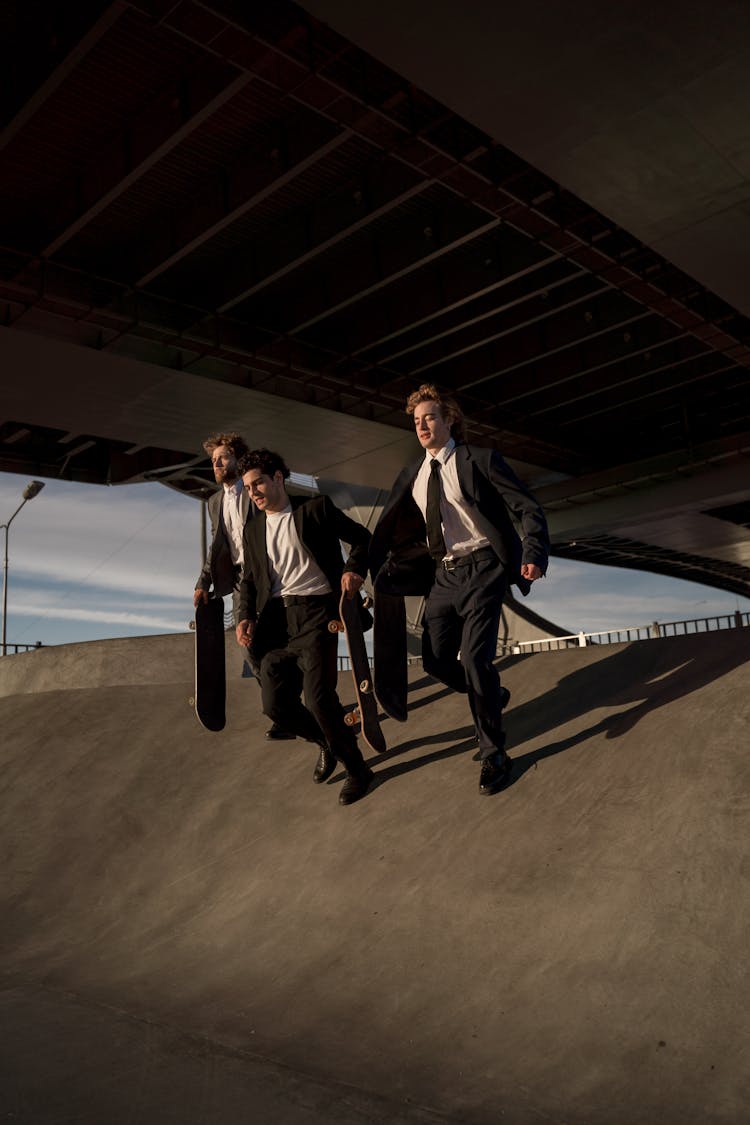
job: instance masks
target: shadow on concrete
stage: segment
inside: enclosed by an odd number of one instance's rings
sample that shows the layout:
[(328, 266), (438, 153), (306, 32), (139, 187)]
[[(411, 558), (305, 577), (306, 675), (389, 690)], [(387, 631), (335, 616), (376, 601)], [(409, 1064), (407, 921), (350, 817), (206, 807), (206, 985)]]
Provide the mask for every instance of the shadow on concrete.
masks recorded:
[[(563, 676), (551, 690), (513, 709), (508, 716), (515, 745), (534, 739), (601, 708), (627, 708), (594, 724), (573, 737), (553, 743), (530, 756), (532, 761), (563, 751), (600, 733), (608, 739), (616, 739), (633, 729), (650, 712), (676, 703), (744, 664), (750, 659), (750, 643), (705, 646), (699, 637), (663, 638), (657, 641), (637, 642), (621, 647), (585, 666)], [(728, 634), (731, 638), (749, 642), (750, 637)], [(502, 677), (507, 661), (498, 665)], [(534, 658), (527, 656), (520, 659), (523, 664)]]
[[(750, 657), (750, 645), (719, 645), (708, 651), (701, 644), (701, 636), (681, 638), (662, 638), (657, 641), (639, 642), (615, 647), (595, 646), (598, 659), (563, 676), (554, 687), (526, 703), (510, 708), (506, 716), (510, 747), (532, 741), (602, 708), (626, 708), (603, 718), (571, 735), (524, 754), (512, 754), (514, 767), (506, 789), (519, 780), (525, 772), (544, 759), (563, 753), (599, 735), (609, 740), (618, 739), (631, 730), (650, 712), (673, 704), (747, 662)], [(466, 698), (424, 675), (410, 682), (410, 714), (454, 694), (458, 702)], [(536, 659), (532, 655), (500, 659), (496, 665), (502, 679), (508, 671), (523, 675), (523, 666)], [(475, 746), (472, 727), (462, 733), (469, 743), (442, 753), (449, 756)], [(411, 749), (415, 744), (407, 743), (402, 749)]]

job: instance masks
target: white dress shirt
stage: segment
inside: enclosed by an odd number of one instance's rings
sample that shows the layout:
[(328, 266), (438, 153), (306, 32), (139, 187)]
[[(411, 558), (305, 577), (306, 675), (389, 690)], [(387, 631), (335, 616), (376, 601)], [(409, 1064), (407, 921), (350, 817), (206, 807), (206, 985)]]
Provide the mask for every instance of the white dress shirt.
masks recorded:
[[(446, 559), (457, 558), (489, 545), (489, 541), (474, 521), (471, 508), (464, 498), (459, 482), (455, 454), (455, 442), (453, 438), (434, 456), (443, 465), (440, 474), (441, 489), (440, 508), (443, 533), (446, 546)], [(427, 486), (431, 471), (432, 454), (427, 449), (424, 461), (413, 483), (412, 496), (426, 521), (427, 495)]]
[(234, 483), (224, 485), (224, 491), (222, 513), (225, 528), (227, 533), (232, 564), (241, 566), (244, 560), (243, 545), (244, 522), (242, 517), (240, 504), (243, 488), (243, 483), (241, 479)]

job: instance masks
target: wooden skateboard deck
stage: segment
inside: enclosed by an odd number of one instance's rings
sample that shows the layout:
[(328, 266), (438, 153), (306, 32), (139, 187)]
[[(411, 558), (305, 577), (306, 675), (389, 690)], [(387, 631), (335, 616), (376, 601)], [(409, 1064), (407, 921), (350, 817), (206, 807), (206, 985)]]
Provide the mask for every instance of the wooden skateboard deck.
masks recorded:
[(406, 608), (403, 596), (386, 592), (376, 579), (374, 587), (373, 661), (374, 667), (374, 690), (378, 702), (387, 715), (401, 723), (407, 720), (407, 689)]
[(224, 728), (226, 720), (225, 708), (226, 689), (224, 610), (223, 599), (212, 597), (205, 604), (200, 600), (195, 609), (195, 694), (192, 700), (198, 720), (209, 731), (219, 731)]
[(387, 748), (378, 717), (378, 705), (373, 690), (373, 682), (359, 611), (360, 600), (358, 596), (348, 598), (342, 594), (339, 606), (340, 620), (329, 623), (329, 629), (333, 632), (344, 632), (351, 665), (357, 702), (356, 710), (345, 713), (346, 724), (353, 726), (360, 722), (362, 736), (369, 746), (377, 753), (384, 753)]

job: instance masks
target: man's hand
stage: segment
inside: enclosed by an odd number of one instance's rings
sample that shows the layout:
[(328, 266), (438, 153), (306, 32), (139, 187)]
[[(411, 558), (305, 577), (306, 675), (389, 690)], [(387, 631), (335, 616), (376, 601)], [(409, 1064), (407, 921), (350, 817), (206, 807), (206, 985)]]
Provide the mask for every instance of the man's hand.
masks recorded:
[(208, 591), (200, 588), (196, 588), (194, 592), (194, 609), (198, 605), (200, 601), (203, 601), (203, 604), (207, 604), (208, 600)]
[(341, 589), (348, 599), (351, 599), (359, 590), (363, 584), (364, 579), (359, 575), (352, 571), (344, 571), (341, 580)]
[(254, 622), (249, 620), (244, 620), (239, 622), (236, 628), (236, 637), (238, 645), (245, 648), (249, 648), (252, 642), (252, 638), (254, 629)]
[(542, 571), (536, 564), (526, 563), (521, 566), (521, 576), (530, 582), (533, 582), (542, 577)]

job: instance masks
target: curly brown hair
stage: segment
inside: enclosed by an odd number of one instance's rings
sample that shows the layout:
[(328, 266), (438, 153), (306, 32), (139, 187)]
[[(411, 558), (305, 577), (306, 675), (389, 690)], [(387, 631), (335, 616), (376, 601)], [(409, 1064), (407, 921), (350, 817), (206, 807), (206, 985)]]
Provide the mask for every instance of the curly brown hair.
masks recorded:
[(237, 460), (246, 455), (248, 451), (247, 444), (240, 434), (235, 432), (215, 434), (207, 438), (203, 443), (203, 450), (211, 457), (215, 449), (221, 446), (226, 446)]
[(281, 455), (265, 448), (260, 448), (246, 453), (240, 460), (238, 467), (241, 476), (253, 469), (260, 469), (263, 474), (272, 478), (276, 472), (280, 471), (284, 480), (290, 478), (290, 472)]
[(416, 406), (424, 402), (434, 402), (439, 409), (444, 420), (449, 426), (451, 435), (456, 442), (464, 440), (465, 435), (464, 420), (463, 414), (455, 398), (441, 393), (434, 384), (424, 383), (408, 397), (405, 409), (407, 414), (413, 415)]

